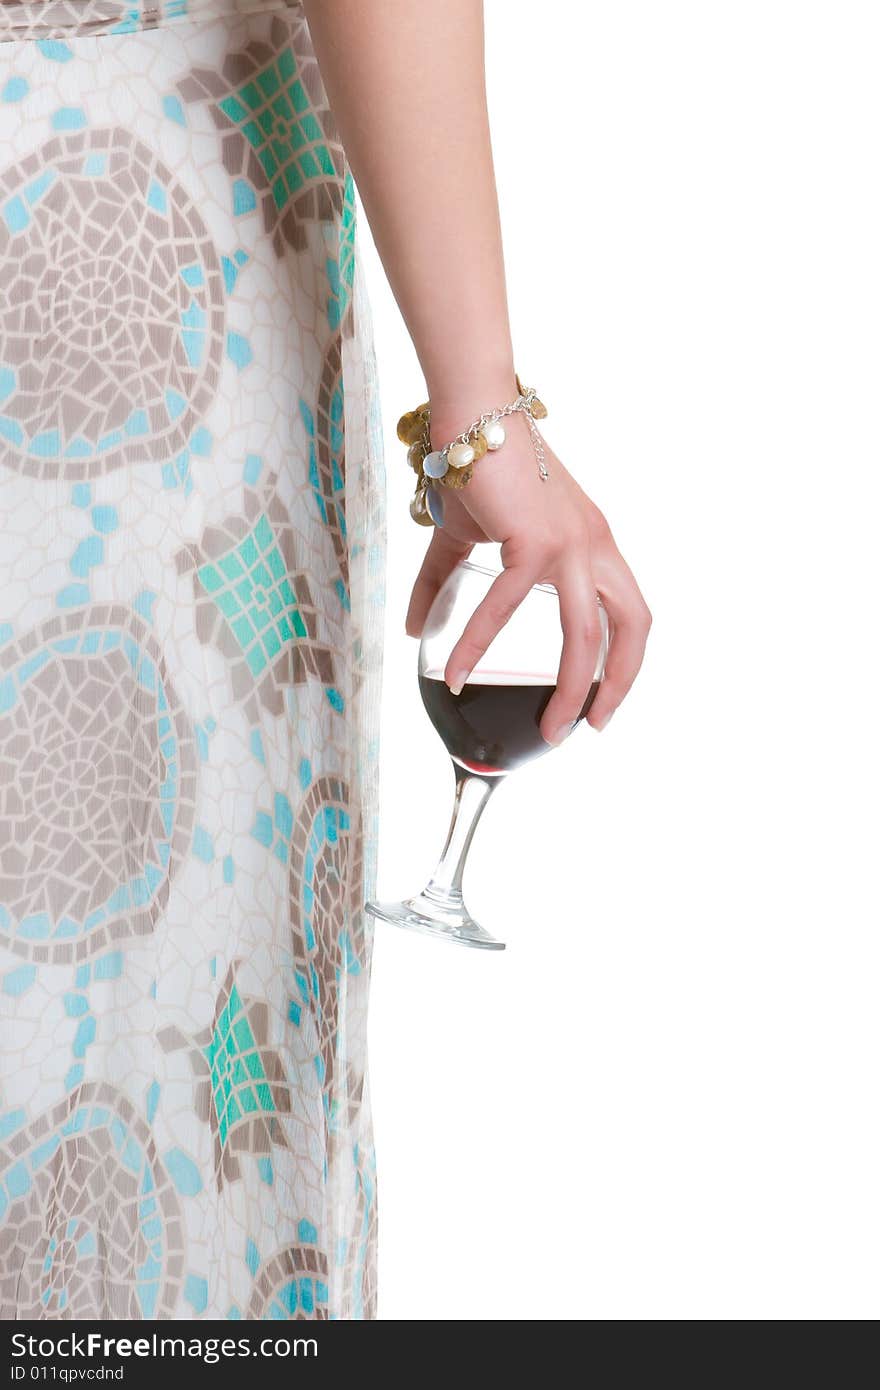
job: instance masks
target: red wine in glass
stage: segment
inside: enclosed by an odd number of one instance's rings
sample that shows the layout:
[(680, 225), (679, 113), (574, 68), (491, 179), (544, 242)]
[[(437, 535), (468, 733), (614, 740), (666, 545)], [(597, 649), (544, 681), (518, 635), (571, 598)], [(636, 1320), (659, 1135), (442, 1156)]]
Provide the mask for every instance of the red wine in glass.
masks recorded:
[[(540, 721), (556, 686), (546, 682), (524, 681), (512, 673), (478, 671), (463, 687), (459, 695), (453, 695), (440, 672), (431, 671), (419, 675), (419, 686), (425, 709), (452, 759), (466, 771), (487, 776), (500, 776), (512, 771), (549, 750), (540, 730)], [(585, 717), (598, 689), (598, 680), (592, 686), (579, 716)]]

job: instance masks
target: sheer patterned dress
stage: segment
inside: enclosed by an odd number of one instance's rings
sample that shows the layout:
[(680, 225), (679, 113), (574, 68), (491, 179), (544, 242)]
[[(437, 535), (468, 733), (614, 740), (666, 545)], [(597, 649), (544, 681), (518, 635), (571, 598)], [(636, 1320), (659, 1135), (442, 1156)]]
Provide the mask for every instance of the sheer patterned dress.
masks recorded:
[(376, 752), (384, 566), (384, 500), (374, 356), (356, 235), (355, 194), (299, 5), (263, 0), (166, 0), (155, 6), (120, 0), (0, 3), (0, 1316), (4, 1319), (355, 1319), (375, 1317), (376, 1197), (365, 1036), (372, 938), (362, 905), (372, 886), (376, 839)]

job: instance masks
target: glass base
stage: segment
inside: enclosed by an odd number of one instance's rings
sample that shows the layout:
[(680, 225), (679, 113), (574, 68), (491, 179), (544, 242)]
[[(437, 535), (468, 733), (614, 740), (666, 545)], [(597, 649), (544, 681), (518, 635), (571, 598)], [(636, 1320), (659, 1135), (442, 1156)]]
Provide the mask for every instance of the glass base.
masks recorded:
[(423, 893), (409, 899), (397, 902), (366, 902), (366, 910), (377, 918), (398, 926), (469, 947), (488, 950), (504, 950), (505, 943), (494, 938), (469, 915), (463, 905), (454, 908), (442, 906), (435, 900)]

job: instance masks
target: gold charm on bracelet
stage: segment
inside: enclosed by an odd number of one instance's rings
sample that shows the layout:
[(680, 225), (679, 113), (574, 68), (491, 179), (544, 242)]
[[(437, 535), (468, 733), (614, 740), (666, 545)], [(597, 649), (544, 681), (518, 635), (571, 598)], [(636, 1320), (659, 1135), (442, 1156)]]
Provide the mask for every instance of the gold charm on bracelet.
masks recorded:
[(425, 486), (420, 485), (411, 500), (409, 508), (411, 517), (419, 524), (425, 526), (435, 525), (429, 512)]
[(473, 473), (473, 464), (470, 463), (464, 467), (451, 468), (438, 480), (441, 485), (454, 490), (460, 490), (471, 480)]
[(397, 429), (398, 438), (404, 443), (411, 445), (417, 442), (424, 433), (426, 421), (429, 411), (429, 403), (424, 403), (414, 409), (405, 413), (398, 422)]

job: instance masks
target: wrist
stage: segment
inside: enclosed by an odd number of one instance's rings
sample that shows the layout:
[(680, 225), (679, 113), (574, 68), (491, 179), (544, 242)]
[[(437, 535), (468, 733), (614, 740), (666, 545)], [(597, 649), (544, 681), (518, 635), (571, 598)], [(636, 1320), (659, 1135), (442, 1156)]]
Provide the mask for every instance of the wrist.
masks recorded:
[[(410, 504), (410, 515), (421, 525), (443, 526), (445, 505), (443, 495), (449, 489), (456, 494), (471, 482), (478, 461), (497, 453), (506, 444), (508, 426), (512, 426), (514, 417), (523, 416), (521, 423), (528, 430), (540, 481), (546, 481), (549, 475), (545, 464), (545, 446), (534, 421), (546, 417), (547, 410), (533, 387), (524, 386), (515, 372), (512, 387), (500, 393), (510, 397), (467, 407), (462, 403), (479, 399), (476, 392), (444, 401), (441, 410), (431, 400), (405, 412), (398, 421), (397, 436), (407, 447), (407, 461), (417, 474), (416, 490)], [(488, 481), (487, 471), (495, 472), (488, 463), (480, 470)]]
[(431, 413), (430, 422), (431, 443), (436, 448), (441, 447), (461, 433), (483, 414), (502, 406), (516, 397), (518, 390), (514, 368), (511, 363), (497, 369), (471, 371), (459, 382), (428, 383)]

